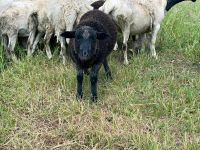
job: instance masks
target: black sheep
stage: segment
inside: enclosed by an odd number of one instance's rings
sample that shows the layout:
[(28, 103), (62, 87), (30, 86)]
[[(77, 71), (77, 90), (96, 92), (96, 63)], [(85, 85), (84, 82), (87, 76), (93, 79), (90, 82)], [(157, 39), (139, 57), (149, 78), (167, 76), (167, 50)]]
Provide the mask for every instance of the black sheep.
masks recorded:
[(97, 87), (98, 73), (102, 63), (105, 69), (106, 75), (108, 78), (112, 78), (111, 76), (111, 72), (107, 62), (107, 56), (110, 54), (114, 47), (116, 41), (117, 33), (116, 27), (115, 24), (111, 18), (106, 14), (98, 10), (92, 10), (83, 15), (74, 31), (68, 31), (61, 34), (61, 36), (65, 37), (66, 38), (72, 38), (72, 40), (70, 40), (70, 55), (73, 61), (75, 62), (77, 71), (77, 98), (82, 98), (82, 87), (83, 77), (84, 71), (85, 71), (90, 68), (91, 68), (90, 75), (92, 99), (93, 102), (96, 102), (97, 98)]

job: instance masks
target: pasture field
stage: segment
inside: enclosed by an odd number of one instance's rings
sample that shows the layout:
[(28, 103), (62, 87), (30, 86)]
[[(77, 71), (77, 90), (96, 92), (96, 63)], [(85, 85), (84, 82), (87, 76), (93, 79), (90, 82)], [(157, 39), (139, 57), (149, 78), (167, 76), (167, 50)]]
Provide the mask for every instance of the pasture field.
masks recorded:
[(1, 48), (0, 53), (0, 149), (4, 150), (11, 149), (23, 150), (34, 149), (41, 150), (45, 149), (98, 150), (119, 150), (123, 149), (128, 150), (200, 150), (200, 63), (200, 21), (200, 2), (192, 3), (185, 2), (172, 9), (167, 15), (162, 25), (156, 45), (159, 59), (155, 60), (149, 56), (147, 52), (144, 52), (140, 55), (129, 58), (131, 64), (125, 67), (122, 63), (122, 51), (113, 52), (109, 59), (109, 61), (113, 75), (113, 81), (107, 81), (103, 68), (100, 72), (98, 85), (99, 99), (97, 104), (90, 104), (90, 93), (89, 78), (86, 76), (84, 80), (84, 97), (82, 102), (77, 102), (75, 98), (75, 93), (76, 81), (75, 70), (70, 60), (65, 67), (56, 52), (52, 60), (48, 60), (45, 53), (40, 51), (36, 53), (33, 58), (25, 58), (25, 51), (18, 48), (17, 53), (21, 56), (21, 60), (11, 64), (6, 61)]

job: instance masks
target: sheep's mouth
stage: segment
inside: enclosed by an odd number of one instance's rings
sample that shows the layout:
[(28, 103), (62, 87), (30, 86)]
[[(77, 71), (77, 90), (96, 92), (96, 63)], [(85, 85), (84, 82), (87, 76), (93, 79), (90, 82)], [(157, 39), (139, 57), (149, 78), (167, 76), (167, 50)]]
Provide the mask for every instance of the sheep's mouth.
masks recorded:
[(84, 56), (79, 54), (78, 56), (81, 61), (85, 62), (91, 59), (91, 57), (89, 56)]

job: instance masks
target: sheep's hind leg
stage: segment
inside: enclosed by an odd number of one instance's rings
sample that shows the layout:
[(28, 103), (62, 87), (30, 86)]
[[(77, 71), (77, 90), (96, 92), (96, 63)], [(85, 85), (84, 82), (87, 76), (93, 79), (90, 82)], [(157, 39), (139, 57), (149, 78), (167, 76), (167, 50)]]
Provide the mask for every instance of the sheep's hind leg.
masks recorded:
[(156, 53), (155, 46), (157, 35), (158, 32), (160, 28), (160, 24), (156, 24), (158, 25), (155, 25), (152, 32), (150, 36), (149, 47), (151, 52), (152, 58), (153, 56), (156, 60), (158, 58)]
[(118, 43), (116, 42), (113, 50), (117, 51), (118, 49)]
[(126, 27), (124, 31), (123, 32), (123, 43), (124, 57), (124, 64), (127, 65), (129, 64), (128, 59), (128, 53), (127, 55), (128, 51), (127, 53), (128, 45), (127, 43), (129, 38), (130, 32), (130, 27)]
[(107, 79), (111, 79), (112, 81), (112, 77), (109, 65), (108, 64), (107, 59), (105, 59), (105, 62), (104, 60), (103, 64), (106, 74)]
[(135, 54), (137, 55), (141, 53), (142, 48), (143, 48), (146, 35), (145, 34), (141, 34), (140, 36), (139, 34), (137, 40), (135, 36), (132, 36), (133, 42), (134, 42), (134, 46)]
[(50, 48), (50, 44), (49, 46), (50, 42), (50, 41), (52, 34), (53, 33), (46, 33), (45, 36), (44, 40), (45, 42), (44, 41), (46, 50), (47, 56), (50, 60), (52, 57), (51, 49)]
[(64, 37), (62, 37), (60, 38), (61, 48), (61, 54), (63, 59), (63, 63), (65, 66), (66, 62), (66, 41)]
[(8, 48), (8, 37), (5, 35), (2, 36), (3, 50), (5, 51), (6, 55), (7, 58), (10, 59), (11, 59), (11, 56), (9, 55)]
[(7, 49), (8, 52), (11, 57), (12, 60), (15, 61), (17, 60), (17, 58), (14, 53), (14, 49), (16, 44), (17, 38), (17, 34), (12, 35), (10, 38), (9, 36), (9, 41)]
[(31, 31), (33, 32), (30, 32), (28, 39), (28, 44), (27, 51), (27, 55), (30, 56), (32, 55), (32, 50), (33, 44), (35, 39), (36, 31)]
[(38, 33), (36, 36), (35, 40), (33, 44), (31, 54), (33, 54), (34, 53), (36, 48), (38, 44), (40, 39), (41, 39), (42, 35), (42, 33)]

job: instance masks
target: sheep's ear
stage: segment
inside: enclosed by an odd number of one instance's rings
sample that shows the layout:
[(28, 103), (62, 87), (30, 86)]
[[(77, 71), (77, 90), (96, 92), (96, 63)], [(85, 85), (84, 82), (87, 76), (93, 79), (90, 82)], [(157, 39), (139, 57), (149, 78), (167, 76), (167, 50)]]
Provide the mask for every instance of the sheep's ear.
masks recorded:
[(62, 37), (69, 38), (75, 38), (75, 31), (65, 31), (67, 32), (63, 32), (61, 35)]
[(102, 40), (106, 39), (110, 37), (110, 35), (104, 32), (97, 32), (97, 39)]

